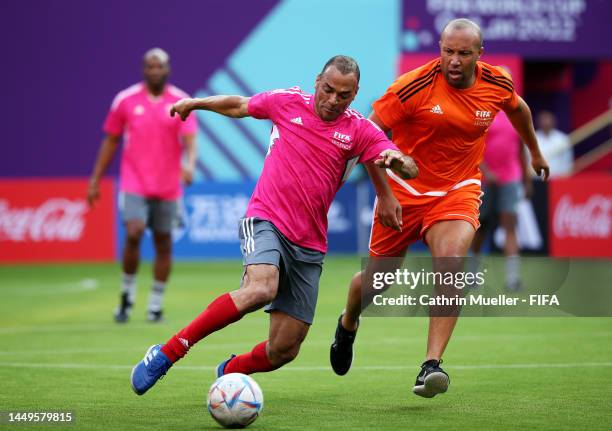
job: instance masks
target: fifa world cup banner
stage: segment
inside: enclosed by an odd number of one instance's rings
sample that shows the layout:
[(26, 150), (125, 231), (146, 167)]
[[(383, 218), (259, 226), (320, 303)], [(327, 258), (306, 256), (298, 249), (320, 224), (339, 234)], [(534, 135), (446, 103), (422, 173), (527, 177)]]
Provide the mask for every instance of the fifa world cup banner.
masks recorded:
[(556, 179), (551, 181), (549, 189), (549, 226), (550, 250), (552, 255), (558, 257), (612, 257), (612, 175), (583, 175), (566, 179)]
[(403, 0), (403, 19), (402, 50), (407, 53), (438, 51), (439, 36), (446, 23), (453, 19), (462, 17), (471, 19), (480, 25), (483, 32), (485, 52), (492, 53), (510, 53), (528, 58), (565, 58), (569, 56), (573, 58), (612, 58), (612, 45), (602, 42), (602, 30), (608, 28), (610, 16), (612, 16), (612, 2), (605, 0), (423, 0), (419, 1)]
[(116, 252), (115, 233), (115, 222), (114, 181), (104, 179), (101, 184), (101, 199), (97, 201), (94, 211), (88, 208), (86, 197), (88, 182), (84, 179), (34, 179), (30, 180), (0, 180), (0, 263), (42, 262), (97, 261), (113, 260)]

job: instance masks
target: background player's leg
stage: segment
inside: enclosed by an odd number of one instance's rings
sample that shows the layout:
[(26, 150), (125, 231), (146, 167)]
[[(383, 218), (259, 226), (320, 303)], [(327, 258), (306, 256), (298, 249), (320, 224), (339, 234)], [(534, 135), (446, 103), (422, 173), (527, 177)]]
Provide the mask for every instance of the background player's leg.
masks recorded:
[[(461, 220), (445, 220), (436, 223), (427, 230), (426, 240), (434, 259), (441, 257), (462, 257), (466, 256), (473, 239), (475, 232), (474, 228), (469, 222)], [(457, 316), (449, 317), (432, 316), (430, 318), (426, 360), (440, 360), (451, 336), (457, 320)], [(434, 260), (434, 271), (461, 271), (464, 263), (460, 260)], [(436, 268), (436, 265), (457, 267)]]
[(137, 272), (140, 260), (140, 248), (141, 240), (145, 230), (145, 222), (142, 220), (129, 220), (125, 223), (126, 231), (126, 235), (123, 253), (122, 266), (124, 274), (134, 274)]
[(167, 282), (171, 269), (172, 260), (171, 259), (172, 244), (171, 233), (166, 233), (154, 232), (153, 237), (156, 254), (154, 264), (153, 273), (155, 281)]
[(162, 303), (164, 294), (171, 269), (172, 259), (172, 238), (171, 233), (178, 216), (178, 202), (174, 200), (164, 200), (152, 199), (147, 201), (148, 205), (148, 225), (151, 229), (153, 233), (153, 240), (155, 251), (155, 258), (153, 268), (153, 283), (151, 291), (147, 314), (147, 319), (152, 322), (158, 322), (163, 320)]
[(140, 244), (145, 228), (145, 221), (138, 219), (125, 221), (126, 234), (122, 259), (122, 268), (123, 272), (122, 279), (120, 303), (114, 314), (115, 320), (120, 323), (127, 322), (136, 298), (136, 274), (138, 269), (140, 258)]
[(504, 246), (504, 255), (509, 256), (518, 255), (519, 252), (518, 241), (516, 233), (516, 227), (517, 219), (516, 214), (512, 213), (506, 213), (504, 212), (500, 214), (500, 224), (505, 231), (506, 240)]
[(516, 230), (517, 219), (516, 214), (504, 212), (500, 214), (500, 224), (503, 228), (505, 232), (505, 236), (504, 253), (506, 261), (506, 278), (505, 283), (507, 289), (514, 290), (518, 290), (520, 287), (520, 261), (518, 241)]
[(153, 321), (159, 321), (162, 317), (162, 303), (167, 281), (171, 270), (172, 258), (172, 239), (170, 233), (159, 232), (155, 231), (153, 234), (153, 239), (155, 250), (155, 259), (153, 269), (153, 283), (148, 308), (148, 320)]
[(480, 198), (481, 202), (479, 210), (479, 218), (480, 226), (474, 236), (471, 247), (473, 258), (468, 261), (468, 268), (469, 272), (475, 273), (480, 270), (481, 262), (480, 250), (481, 250), (490, 228), (495, 225), (495, 219), (497, 216), (497, 203), (499, 195), (498, 187), (495, 183), (484, 186), (483, 190), (483, 194)]
[[(486, 240), (489, 229), (491, 224), (487, 217), (483, 217), (481, 212), (481, 216), (479, 220), (480, 226), (475, 232), (471, 246), (472, 256), (467, 263), (467, 271), (471, 273), (475, 273), (479, 272), (482, 264), (482, 257), (480, 253), (485, 240)], [(477, 286), (475, 283), (471, 283), (468, 288), (473, 288)]]
[(520, 271), (520, 254), (517, 235), (517, 219), (518, 205), (521, 197), (524, 193), (522, 184), (519, 182), (515, 182), (506, 184), (500, 188), (499, 210), (500, 214), (500, 224), (505, 232), (505, 239), (504, 250), (506, 269), (506, 277), (505, 284), (507, 289), (512, 290), (518, 290), (521, 288)]
[(269, 340), (263, 342), (256, 345), (252, 351), (235, 357), (226, 362), (222, 371), (225, 374), (236, 372), (247, 374), (258, 372), (265, 372), (274, 370), (293, 360), (298, 355), (301, 344), (304, 340), (308, 332), (310, 325), (287, 314), (281, 311), (276, 310), (270, 312), (270, 323)]

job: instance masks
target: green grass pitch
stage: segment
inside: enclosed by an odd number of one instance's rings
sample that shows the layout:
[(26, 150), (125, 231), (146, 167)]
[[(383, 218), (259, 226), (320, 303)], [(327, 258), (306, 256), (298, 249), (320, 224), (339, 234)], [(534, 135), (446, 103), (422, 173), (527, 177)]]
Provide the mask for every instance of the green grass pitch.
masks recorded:
[[(364, 318), (357, 340), (354, 367), (344, 378), (334, 375), (329, 366), (328, 352), (339, 311), (344, 307), (347, 282), (360, 265), (358, 257), (329, 257), (325, 263), (315, 321), (296, 361), (275, 372), (253, 375), (264, 392), (265, 404), (262, 416), (249, 428), (262, 430), (461, 429), (567, 429), (612, 430), (612, 318), (467, 318), (460, 320), (444, 358), (452, 382), (448, 392), (432, 399), (421, 399), (410, 392), (425, 351), (427, 321), (422, 318)], [(237, 286), (241, 272), (241, 262), (176, 263), (165, 303), (166, 323), (155, 325), (144, 322), (150, 282), (150, 265), (141, 265), (137, 305), (131, 322), (120, 327), (111, 320), (118, 296), (119, 269), (117, 264), (0, 267), (0, 411), (74, 411), (76, 425), (0, 425), (0, 429), (167, 430), (219, 429), (204, 407), (205, 397), (213, 378), (213, 368), (230, 353), (242, 353), (267, 337), (268, 317), (261, 310), (201, 342), (148, 393), (140, 398), (129, 389), (130, 370), (152, 343), (163, 342), (192, 319), (216, 296)]]

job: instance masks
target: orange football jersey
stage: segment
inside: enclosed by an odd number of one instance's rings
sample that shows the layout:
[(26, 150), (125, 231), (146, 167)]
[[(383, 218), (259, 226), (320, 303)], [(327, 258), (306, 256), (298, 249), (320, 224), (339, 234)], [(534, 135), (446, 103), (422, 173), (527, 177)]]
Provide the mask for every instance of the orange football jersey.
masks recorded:
[(416, 179), (405, 181), (388, 171), (390, 184), (399, 200), (412, 200), (417, 196), (443, 196), (449, 191), (467, 184), (480, 184), (479, 165), (483, 158), (485, 135), (496, 114), (501, 110), (512, 111), (518, 106), (518, 98), (509, 75), (501, 68), (478, 61), (476, 65), (476, 79), (474, 85), (466, 89), (457, 89), (448, 84), (441, 71), (439, 58), (400, 76), (373, 105), (374, 110), (379, 118), (392, 132), (392, 140), (405, 153), (413, 157), (419, 167), (419, 175)]

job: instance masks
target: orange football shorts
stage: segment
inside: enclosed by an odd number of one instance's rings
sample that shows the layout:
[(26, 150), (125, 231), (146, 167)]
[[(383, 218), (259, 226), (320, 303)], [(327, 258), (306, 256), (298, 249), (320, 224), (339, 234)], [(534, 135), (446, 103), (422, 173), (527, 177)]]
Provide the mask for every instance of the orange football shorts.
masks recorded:
[(409, 246), (417, 240), (424, 239), (426, 231), (435, 223), (444, 220), (465, 220), (471, 224), (476, 231), (479, 227), (479, 213), (481, 190), (479, 185), (472, 184), (449, 192), (444, 196), (423, 196), (402, 198), (402, 231), (400, 232), (381, 224), (375, 208), (369, 247), (371, 256), (401, 256)]

